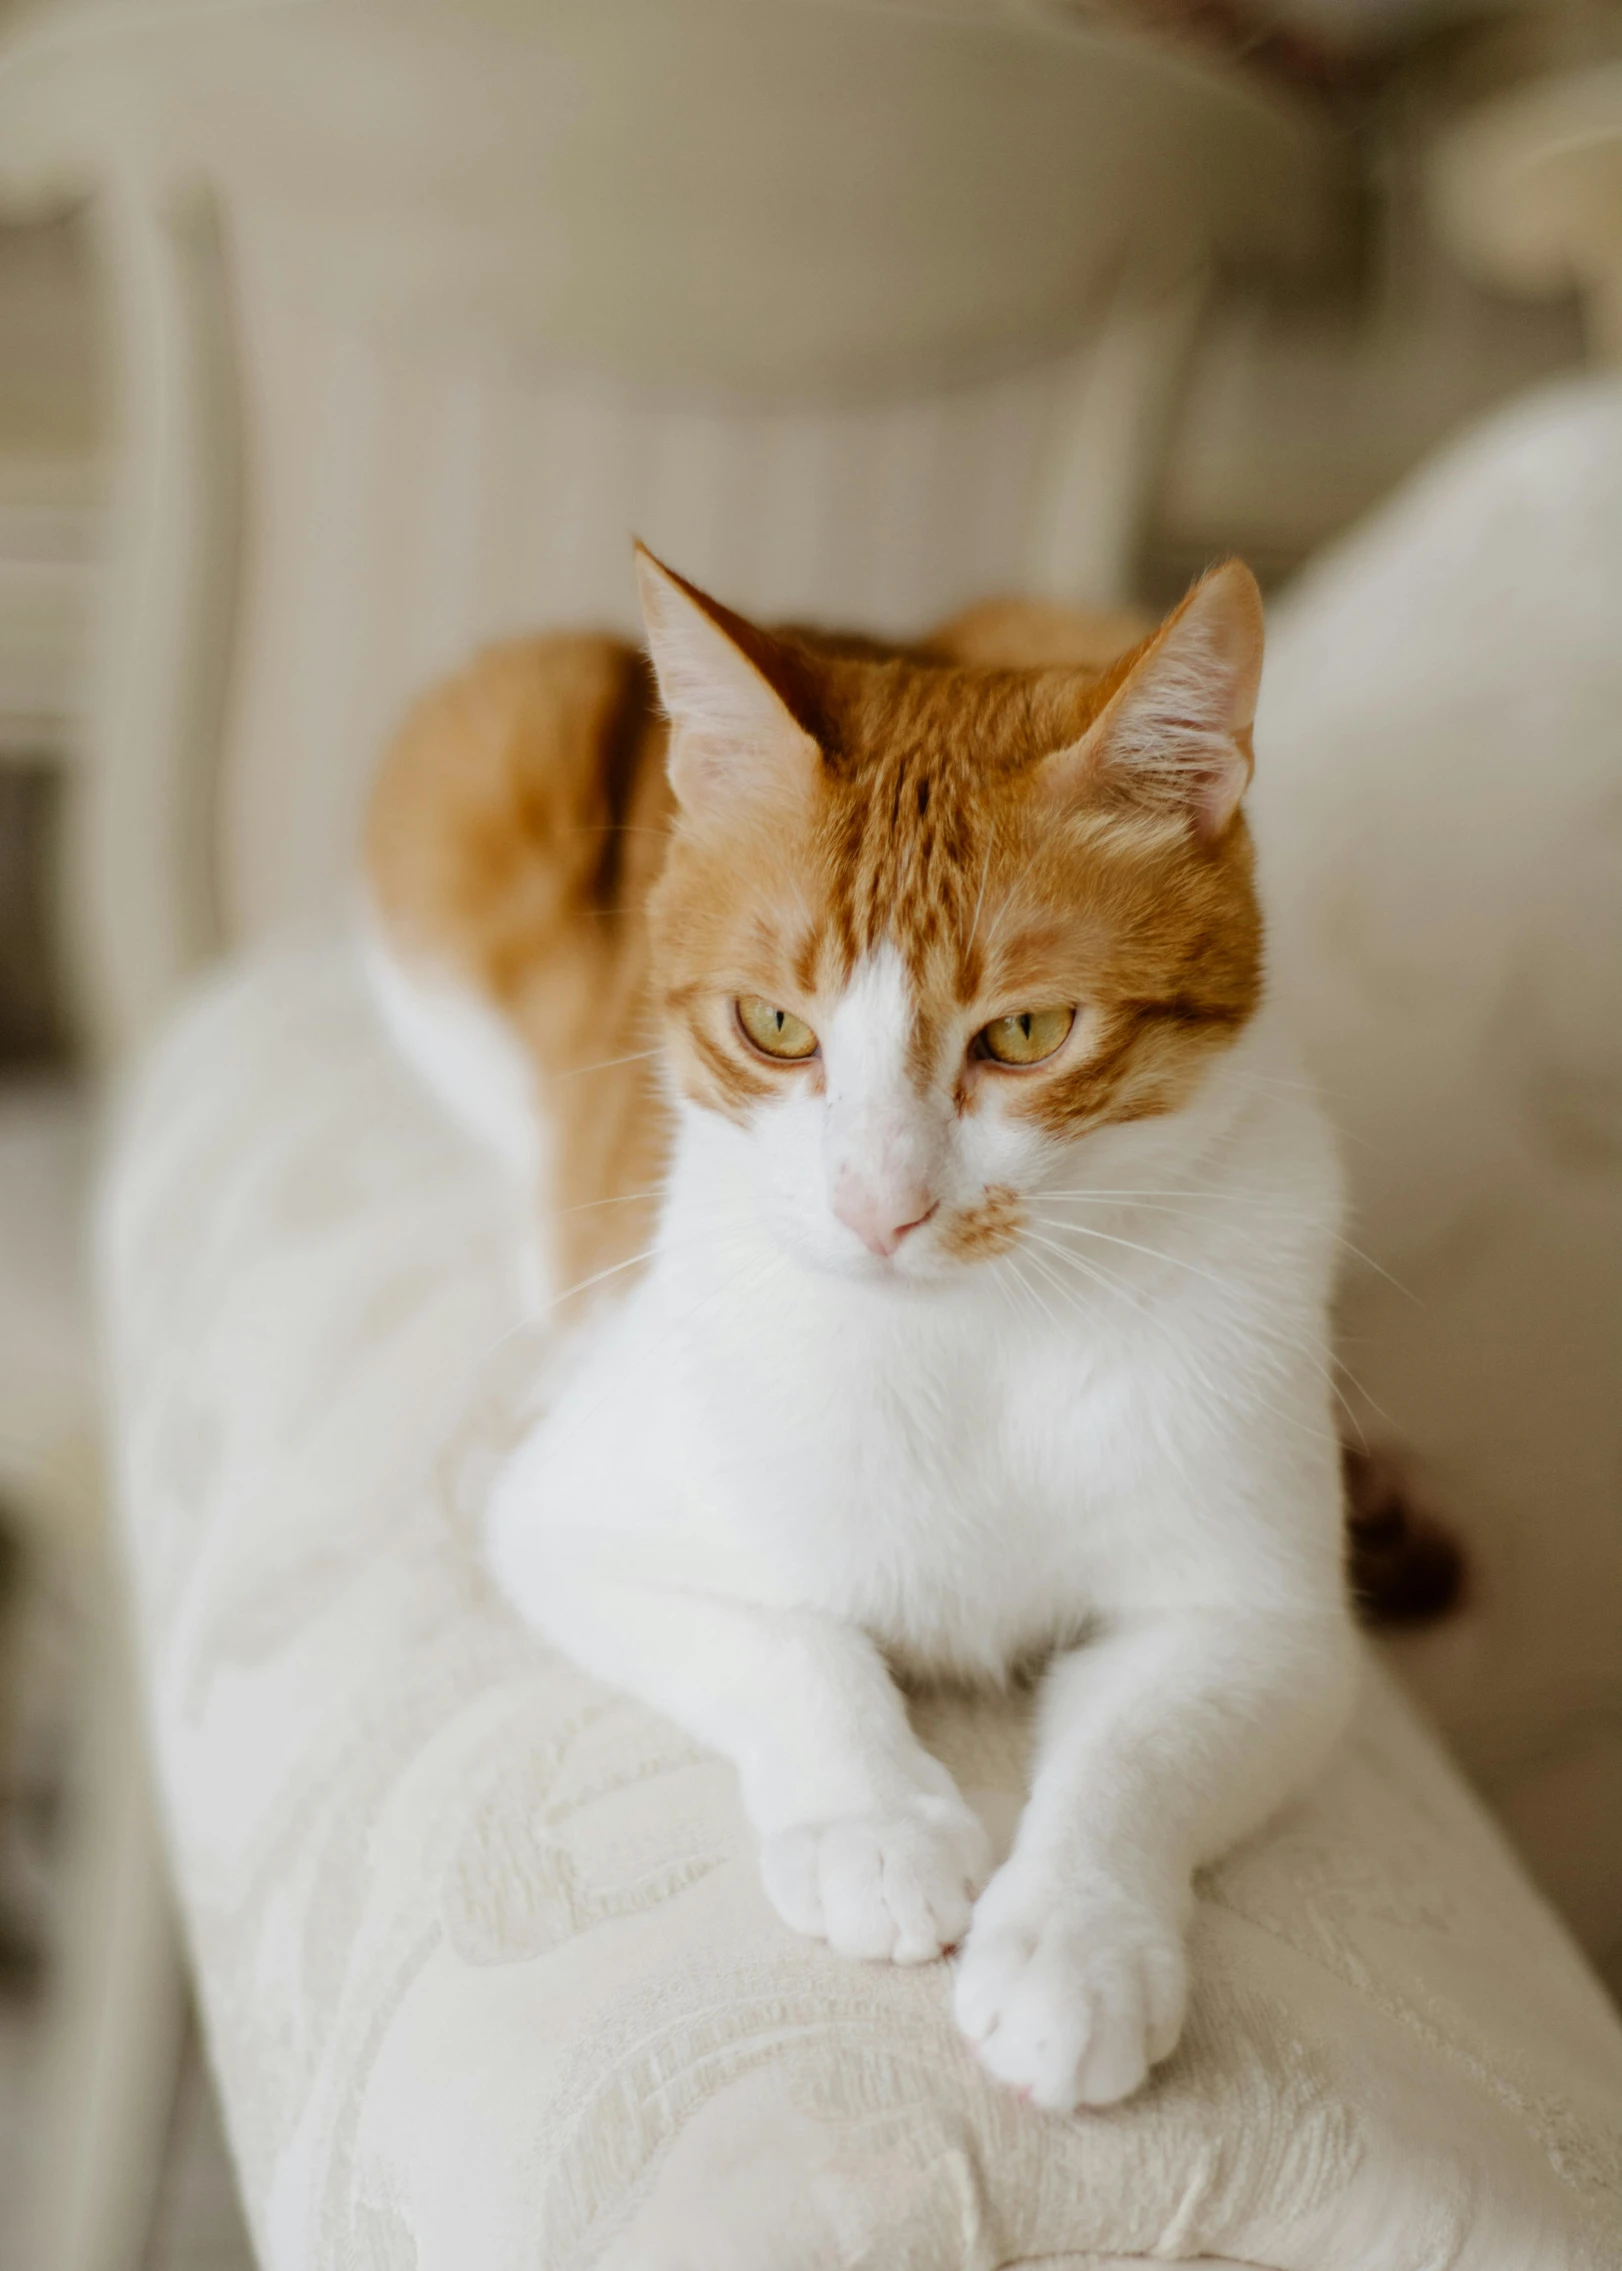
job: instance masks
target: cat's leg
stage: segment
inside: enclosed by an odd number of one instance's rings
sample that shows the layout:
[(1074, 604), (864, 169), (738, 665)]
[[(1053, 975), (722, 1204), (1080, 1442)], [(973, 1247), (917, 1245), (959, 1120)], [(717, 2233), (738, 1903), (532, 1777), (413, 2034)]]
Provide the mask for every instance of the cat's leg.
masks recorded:
[(601, 1535), (549, 1526), (492, 1534), (492, 1562), (501, 1585), (532, 1625), (586, 1670), (652, 1706), (735, 1763), (747, 1813), (760, 1838), (762, 1871), (769, 1897), (787, 1923), (851, 1956), (908, 1963), (931, 1960), (961, 1939), (989, 1861), (985, 1833), (948, 1773), (919, 1743), (880, 1653), (863, 1632), (834, 1618), (629, 1579), (615, 1570)]
[(1011, 1855), (982, 1896), (958, 1965), (955, 1995), (958, 2021), (990, 2071), (1052, 2110), (1111, 2103), (1129, 2094), (1179, 2038), (1186, 1993), (1185, 1937), (1193, 1871), (1263, 1823), (1313, 1772), (1341, 1729), (1355, 1678), (1353, 1644), (1345, 1614), (1327, 1608), (1316, 1616), (1177, 1610), (1124, 1620), (1056, 1661), (1045, 1680), (1033, 1787)]

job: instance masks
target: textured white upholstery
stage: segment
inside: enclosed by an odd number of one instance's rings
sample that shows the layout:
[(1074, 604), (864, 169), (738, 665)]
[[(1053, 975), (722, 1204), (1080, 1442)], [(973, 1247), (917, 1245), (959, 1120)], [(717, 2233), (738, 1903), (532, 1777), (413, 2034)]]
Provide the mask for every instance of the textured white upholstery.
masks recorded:
[[(1194, 1928), (1195, 2006), (1184, 2046), (1148, 2094), (1102, 2117), (1049, 2119), (987, 2083), (952, 2030), (946, 1972), (853, 1965), (787, 1932), (764, 1902), (729, 1769), (538, 1647), (485, 1584), (457, 1507), (510, 1352), (513, 1197), (396, 1066), (347, 949), (271, 955), (213, 988), (152, 1063), (120, 1142), (104, 1237), (124, 1515), (146, 1648), (156, 1745), (211, 2042), (255, 2234), (270, 2269), (684, 2271), (986, 2271), (1023, 2261), (1218, 2251), (1281, 2271), (1613, 2271), (1622, 2245), (1622, 2027), (1488, 1820), (1382, 1677), (1373, 1679), (1354, 1738), (1315, 1796), (1209, 1879)], [(999, 1826), (1018, 1802), (1021, 1730), (1012, 1710), (933, 1704), (929, 1731)]]
[(1406, 1646), (1405, 1667), (1611, 1980), (1622, 1989), (1622, 1404), (1618, 1394), (1622, 1258), (1622, 383), (1614, 375), (1545, 389), (1462, 439), (1304, 577), (1272, 614), (1253, 803), (1266, 871), (1274, 981), (1288, 996), (1345, 1136), (1359, 1244), (1380, 1268), (1348, 1256), (1343, 1343), (1371, 1433), (1401, 1446), (1468, 1539), (1475, 1596), (1466, 1616)]

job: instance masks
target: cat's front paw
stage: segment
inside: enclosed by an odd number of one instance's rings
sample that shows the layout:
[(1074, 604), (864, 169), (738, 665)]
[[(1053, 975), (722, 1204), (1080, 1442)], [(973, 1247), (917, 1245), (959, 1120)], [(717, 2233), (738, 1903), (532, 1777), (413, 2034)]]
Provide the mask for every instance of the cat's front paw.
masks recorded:
[(979, 1820), (960, 1798), (919, 1795), (895, 1810), (799, 1825), (766, 1836), (761, 1847), (762, 1872), (769, 1897), (786, 1923), (852, 1957), (907, 1964), (931, 1961), (959, 1943), (969, 1924), (975, 1895), (984, 1879), (990, 1855)]
[(1186, 1958), (1180, 1918), (1104, 1880), (1081, 1888), (1012, 1861), (999, 1872), (979, 1905), (956, 1968), (955, 2005), (957, 2021), (988, 2071), (1050, 2111), (1109, 2105), (1131, 2094), (1177, 2043), (1186, 1999)]

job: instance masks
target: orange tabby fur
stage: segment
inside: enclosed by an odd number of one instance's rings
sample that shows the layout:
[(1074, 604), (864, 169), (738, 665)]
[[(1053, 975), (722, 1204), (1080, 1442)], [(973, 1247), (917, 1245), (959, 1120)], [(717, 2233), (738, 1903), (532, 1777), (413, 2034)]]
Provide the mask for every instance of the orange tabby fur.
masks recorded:
[[(1258, 995), (1260, 934), (1242, 815), (1209, 844), (1096, 788), (1082, 824), (1057, 829), (1034, 766), (1078, 740), (1150, 645), (1137, 621), (1009, 602), (974, 609), (912, 649), (798, 633), (769, 635), (705, 600), (813, 736), (824, 758), (820, 810), (743, 815), (723, 830), (679, 827), (665, 773), (666, 731), (641, 654), (606, 636), (552, 635), (493, 648), (419, 705), (386, 758), (369, 815), (368, 860), (374, 901), (398, 953), (458, 976), (507, 1014), (544, 1079), (551, 1139), (551, 1255), (561, 1283), (579, 1283), (645, 1244), (668, 1129), (653, 1049), (661, 1027), (677, 1081), (718, 1112), (746, 1112), (779, 1078), (738, 1045), (729, 994), (746, 989), (815, 1016), (815, 1001), (885, 935), (899, 948), (919, 987), (919, 1052), (930, 1051), (935, 1025), (988, 989), (1102, 1003), (1101, 1043), (1065, 1078), (1033, 1084), (1027, 1109), (1053, 1128), (1081, 1115), (1122, 1119), (1173, 1108), (1203, 1056), (1249, 1016)], [(966, 1258), (1005, 1243), (1018, 1225), (962, 1222), (952, 1240)]]
[(647, 898), (664, 861), (673, 807), (664, 769), (665, 727), (655, 710), (650, 671), (638, 650), (610, 637), (566, 633), (514, 641), (488, 650), (419, 702), (389, 751), (373, 794), (366, 859), (374, 902), (400, 952), (453, 972), (500, 1007), (551, 1082), (553, 1254), (565, 1282), (574, 1282), (644, 1244), (666, 1141), (662, 1100), (650, 1058)]

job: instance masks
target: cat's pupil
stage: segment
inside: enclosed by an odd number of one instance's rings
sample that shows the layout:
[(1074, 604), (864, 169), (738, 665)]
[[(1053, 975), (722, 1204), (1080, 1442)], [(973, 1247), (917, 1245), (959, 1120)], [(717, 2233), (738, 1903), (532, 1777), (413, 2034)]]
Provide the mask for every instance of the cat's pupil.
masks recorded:
[(1033, 1018), (1031, 1013), (1021, 1013), (1017, 1020), (1020, 1029), (1023, 1036), (1029, 1040), (1032, 1030)]

